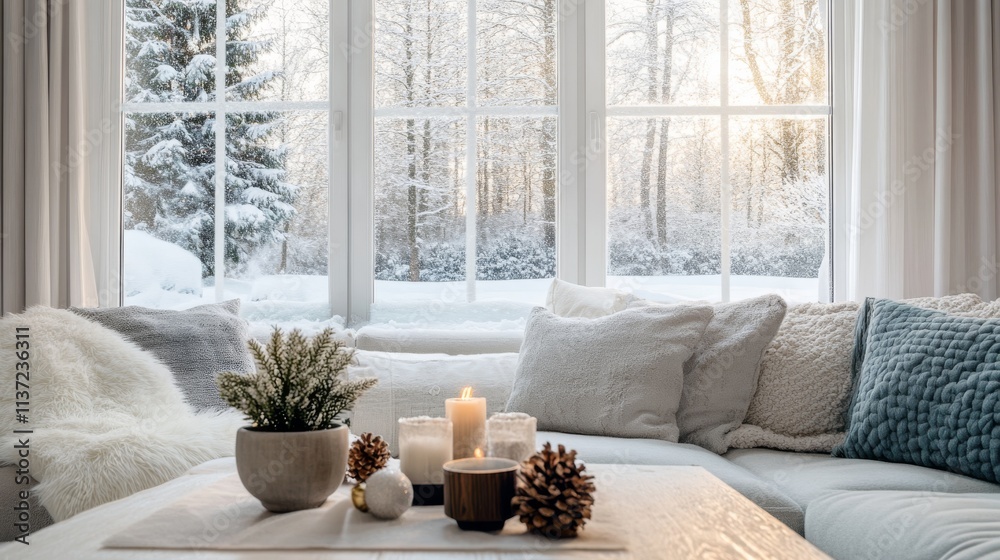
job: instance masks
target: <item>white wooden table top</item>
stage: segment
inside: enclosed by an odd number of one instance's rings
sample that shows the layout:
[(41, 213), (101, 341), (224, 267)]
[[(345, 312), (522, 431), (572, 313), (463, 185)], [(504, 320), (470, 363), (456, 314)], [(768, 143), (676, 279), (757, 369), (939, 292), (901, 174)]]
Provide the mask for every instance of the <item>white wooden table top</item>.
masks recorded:
[(204, 488), (235, 472), (235, 463), (229, 458), (210, 462), (175, 480), (124, 499), (95, 508), (29, 536), (30, 546), (10, 542), (0, 547), (0, 558), (41, 559), (175, 560), (185, 558), (212, 560), (248, 560), (283, 558), (296, 560), (331, 559), (393, 559), (472, 558), (486, 560), (510, 558), (589, 558), (684, 559), (738, 558), (802, 560), (828, 558), (792, 530), (700, 467), (625, 465), (588, 465), (588, 471), (595, 475), (597, 491), (592, 523), (614, 523), (624, 528), (627, 552), (568, 552), (556, 554), (546, 551), (506, 553), (495, 552), (465, 553), (349, 552), (330, 550), (266, 551), (234, 551), (126, 549), (104, 549), (102, 541), (183, 496)]

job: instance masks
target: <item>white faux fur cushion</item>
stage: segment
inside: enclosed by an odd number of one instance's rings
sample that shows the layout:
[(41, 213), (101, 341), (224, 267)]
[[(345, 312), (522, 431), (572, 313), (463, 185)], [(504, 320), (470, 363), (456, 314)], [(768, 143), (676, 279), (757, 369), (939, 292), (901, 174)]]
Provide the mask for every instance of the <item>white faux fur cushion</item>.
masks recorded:
[[(789, 307), (784, 320), (762, 361), (758, 385), (743, 425), (728, 435), (728, 446), (735, 448), (765, 447), (794, 451), (830, 452), (843, 438), (844, 423), (852, 386), (851, 373), (855, 325), (859, 304), (855, 302), (829, 304), (813, 303)], [(991, 304), (985, 304), (974, 293), (938, 298), (918, 298), (905, 301), (915, 306), (957, 313), (983, 314), (991, 312)]]
[[(100, 504), (125, 497), (177, 477), (195, 465), (215, 458), (234, 455), (235, 430), (246, 423), (237, 411), (198, 413), (186, 402), (169, 369), (149, 354), (111, 330), (68, 311), (35, 306), (21, 315), (9, 315), (0, 320), (0, 362), (12, 370), (17, 360), (14, 343), (17, 327), (29, 327), (30, 408), (26, 425), (14, 423), (14, 379), (11, 373), (9, 390), (0, 391), (0, 409), (10, 413), (0, 415), (0, 461), (17, 464), (18, 457), (14, 446), (20, 437), (30, 439), (30, 475), (40, 482), (35, 489), (41, 503), (57, 522)], [(13, 429), (33, 429), (32, 435), (10, 435)]]
[(554, 278), (547, 295), (546, 306), (548, 310), (560, 317), (571, 317), (594, 318), (606, 316), (624, 310), (628, 304), (636, 299), (633, 295), (623, 291), (611, 288), (581, 286)]

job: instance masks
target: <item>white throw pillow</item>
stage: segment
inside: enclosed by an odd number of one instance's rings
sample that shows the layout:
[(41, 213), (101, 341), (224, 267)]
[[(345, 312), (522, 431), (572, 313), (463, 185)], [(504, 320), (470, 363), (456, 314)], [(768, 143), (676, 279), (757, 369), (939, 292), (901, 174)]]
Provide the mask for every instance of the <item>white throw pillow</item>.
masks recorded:
[[(762, 356), (778, 331), (786, 312), (787, 305), (779, 295), (770, 294), (736, 302), (713, 305), (714, 314), (692, 357), (684, 366), (684, 387), (677, 414), (681, 442), (695, 444), (719, 454), (727, 452), (726, 435), (740, 426), (745, 418), (756, 389)], [(630, 308), (651, 304), (641, 301), (630, 303)]]
[[(845, 416), (850, 399), (852, 384), (851, 366), (854, 344), (854, 330), (859, 306), (856, 302), (802, 304), (789, 307), (784, 320), (763, 358), (757, 388), (742, 426), (730, 433), (727, 438), (728, 446), (736, 448), (766, 447), (793, 451), (829, 452), (844, 438)], [(984, 303), (974, 293), (938, 298), (917, 298), (904, 301), (915, 306), (957, 313), (986, 314), (1000, 306)]]
[(609, 315), (624, 310), (628, 304), (636, 299), (633, 295), (626, 292), (610, 288), (580, 286), (554, 278), (547, 295), (546, 308), (559, 317), (572, 317), (595, 318)]
[(658, 439), (677, 442), (679, 433), (675, 418), (684, 382), (684, 364), (692, 355), (713, 315), (712, 306), (642, 306), (595, 319), (559, 317), (542, 308), (536, 308), (528, 318), (511, 396), (506, 408), (507, 412), (522, 412), (537, 417), (539, 430), (618, 437)]

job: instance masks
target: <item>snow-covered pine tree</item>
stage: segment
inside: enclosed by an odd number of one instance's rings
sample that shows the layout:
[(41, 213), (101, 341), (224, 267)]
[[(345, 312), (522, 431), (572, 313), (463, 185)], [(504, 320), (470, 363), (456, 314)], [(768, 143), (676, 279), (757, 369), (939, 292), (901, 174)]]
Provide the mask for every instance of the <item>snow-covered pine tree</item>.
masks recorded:
[[(200, 257), (204, 277), (214, 276), (215, 178), (215, 113), (131, 113), (125, 117), (125, 228), (144, 230), (161, 239), (180, 245)], [(216, 0), (126, 0), (126, 54), (128, 61), (125, 98), (131, 102), (202, 102), (215, 100)], [(226, 125), (225, 262), (229, 271), (241, 271), (256, 247), (283, 240), (285, 225), (295, 213), (293, 205), (297, 188), (285, 181), (286, 148), (274, 144), (272, 136), (281, 123), (281, 114), (273, 112), (228, 113)], [(226, 94), (229, 101), (251, 101), (259, 99), (276, 72), (254, 72), (256, 61), (269, 44), (250, 37), (251, 25), (264, 13), (244, 9), (242, 0), (226, 1)]]

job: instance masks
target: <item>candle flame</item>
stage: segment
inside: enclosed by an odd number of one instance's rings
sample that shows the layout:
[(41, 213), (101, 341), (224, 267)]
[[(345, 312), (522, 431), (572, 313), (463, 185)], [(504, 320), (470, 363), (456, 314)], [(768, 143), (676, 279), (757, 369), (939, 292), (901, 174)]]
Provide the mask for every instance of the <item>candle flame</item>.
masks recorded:
[(472, 398), (472, 396), (473, 390), (471, 386), (466, 386), (468, 387), (463, 388), (461, 392), (461, 398), (464, 399), (468, 399)]
[(476, 458), (483, 458), (483, 453), (481, 449), (480, 448), (476, 448), (474, 452), (475, 459)]

